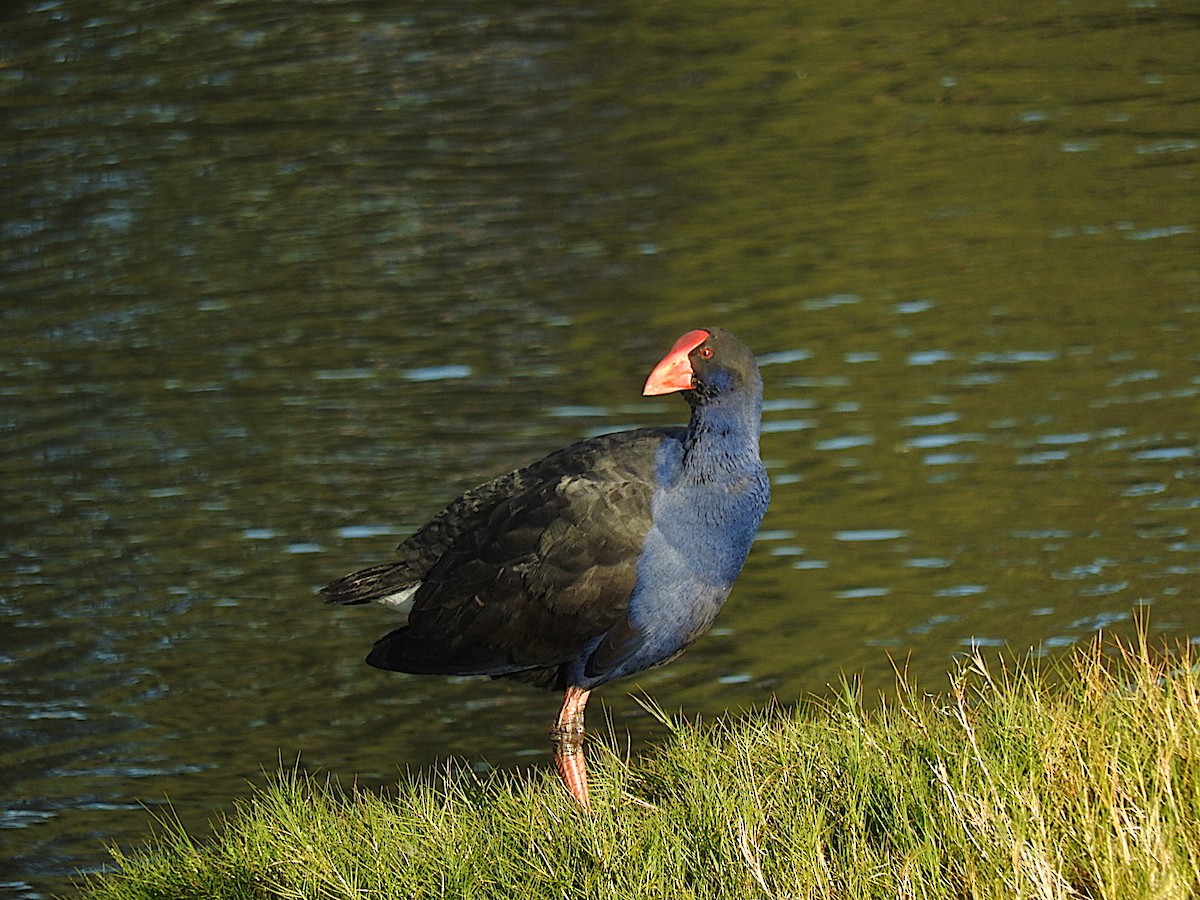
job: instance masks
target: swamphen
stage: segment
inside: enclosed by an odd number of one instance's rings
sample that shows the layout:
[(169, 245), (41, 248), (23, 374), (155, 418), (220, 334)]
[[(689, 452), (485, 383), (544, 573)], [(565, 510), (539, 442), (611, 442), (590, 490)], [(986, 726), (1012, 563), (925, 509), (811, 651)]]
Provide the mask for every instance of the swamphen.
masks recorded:
[(769, 501), (769, 483), (758, 453), (763, 384), (753, 355), (736, 336), (714, 327), (685, 333), (647, 377), (644, 396), (682, 391), (692, 410), (687, 428), (644, 428), (599, 436), (573, 445), (464, 493), (398, 547), (399, 559), (353, 573), (321, 589), (331, 602), (354, 604), (376, 601), (406, 613), (408, 623), (378, 640), (366, 661), (380, 669), (423, 674), (474, 674), (518, 680), (566, 694), (552, 733), (556, 765), (569, 791), (585, 810), (589, 805), (586, 769), (581, 751), (585, 703), (594, 687), (673, 659), (712, 625), (744, 562)]

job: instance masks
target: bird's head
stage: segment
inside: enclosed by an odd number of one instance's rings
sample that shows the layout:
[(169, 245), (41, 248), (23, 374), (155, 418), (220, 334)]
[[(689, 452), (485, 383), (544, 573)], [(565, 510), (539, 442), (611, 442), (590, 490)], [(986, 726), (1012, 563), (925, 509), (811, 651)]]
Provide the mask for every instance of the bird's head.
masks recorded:
[(756, 363), (750, 350), (732, 333), (717, 328), (707, 328), (689, 331), (678, 339), (670, 350), (650, 373), (643, 390), (643, 396), (654, 396), (680, 391), (691, 392), (684, 397), (692, 404), (703, 403), (716, 396), (741, 389), (753, 389), (761, 384)]

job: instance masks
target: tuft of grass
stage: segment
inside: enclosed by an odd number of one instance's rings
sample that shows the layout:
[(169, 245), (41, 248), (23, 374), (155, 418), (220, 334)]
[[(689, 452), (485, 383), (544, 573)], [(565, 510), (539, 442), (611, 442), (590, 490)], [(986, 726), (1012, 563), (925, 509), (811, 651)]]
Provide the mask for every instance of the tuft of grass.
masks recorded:
[(550, 772), (480, 778), (456, 767), (401, 783), (394, 797), (343, 788), (294, 771), (281, 771), (269, 787), (239, 805), (215, 838), (197, 843), (176, 827), (133, 855), (113, 851), (120, 872), (89, 877), (80, 888), (92, 900), (316, 898), (711, 898), (1156, 898), (1200, 897), (1200, 670), (1187, 647), (1155, 653), (1145, 643), (1105, 645), (1098, 642), (1056, 667), (989, 665), (978, 655), (962, 666), (944, 695), (923, 694), (903, 686), (882, 704), (868, 708), (856, 692), (697, 726), (674, 721), (668, 742), (635, 759), (618, 753), (615, 740), (589, 742), (593, 814), (577, 810)]

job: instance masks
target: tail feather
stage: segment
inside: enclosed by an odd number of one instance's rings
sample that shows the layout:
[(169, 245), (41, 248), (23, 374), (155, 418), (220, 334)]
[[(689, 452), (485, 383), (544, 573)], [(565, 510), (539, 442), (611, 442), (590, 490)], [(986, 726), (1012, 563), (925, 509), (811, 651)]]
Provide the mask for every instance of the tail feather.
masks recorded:
[(369, 567), (344, 576), (320, 589), (327, 602), (349, 605), (378, 601), (404, 591), (417, 583), (406, 570), (405, 566), (394, 563), (386, 563)]

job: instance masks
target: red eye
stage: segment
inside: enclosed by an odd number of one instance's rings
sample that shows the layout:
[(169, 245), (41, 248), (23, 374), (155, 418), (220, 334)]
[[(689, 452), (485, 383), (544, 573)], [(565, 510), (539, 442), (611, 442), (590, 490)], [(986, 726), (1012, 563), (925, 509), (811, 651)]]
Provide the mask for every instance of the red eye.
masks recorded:
[(714, 350), (710, 347), (706, 346), (700, 349), (700, 354), (701, 358), (706, 359), (710, 359), (713, 355)]

